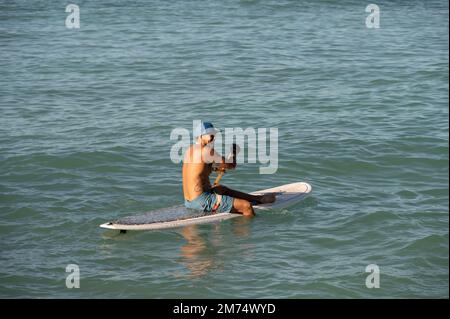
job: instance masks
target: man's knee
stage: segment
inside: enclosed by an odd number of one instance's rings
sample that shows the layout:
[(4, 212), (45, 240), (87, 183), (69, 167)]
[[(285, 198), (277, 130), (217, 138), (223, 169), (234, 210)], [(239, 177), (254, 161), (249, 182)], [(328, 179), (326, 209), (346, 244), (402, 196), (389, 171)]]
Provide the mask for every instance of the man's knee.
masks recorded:
[(250, 202), (246, 200), (244, 200), (244, 208), (247, 210), (251, 210), (252, 208), (252, 206)]
[(245, 200), (244, 200), (242, 204), (242, 211), (243, 215), (248, 216), (254, 216), (254, 214), (252, 206), (250, 202)]
[(235, 198), (234, 201), (233, 205), (236, 210), (241, 213), (245, 214), (249, 213), (247, 212), (252, 210), (252, 208), (250, 202), (246, 201), (247, 200), (239, 199)]

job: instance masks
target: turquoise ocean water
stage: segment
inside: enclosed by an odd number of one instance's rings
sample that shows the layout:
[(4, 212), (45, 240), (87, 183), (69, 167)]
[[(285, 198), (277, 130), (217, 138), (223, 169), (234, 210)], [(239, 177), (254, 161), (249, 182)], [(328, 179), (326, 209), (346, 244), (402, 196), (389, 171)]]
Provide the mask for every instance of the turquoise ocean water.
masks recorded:
[[(380, 1), (380, 29), (366, 28), (366, 1), (75, 1), (80, 8), (81, 29), (66, 29), (65, 1), (42, 1), (0, 1), (0, 297), (67, 298), (363, 298), (448, 297), (449, 270), (448, 124), (448, 1)], [(170, 161), (169, 153), (174, 141), (169, 138), (173, 128), (191, 129), (193, 119), (210, 119), (218, 127), (279, 128), (279, 166), (276, 174), (260, 175), (259, 164), (243, 164), (222, 179), (223, 184), (246, 192), (301, 180), (313, 185), (313, 196), (287, 210), (269, 212), (248, 220), (241, 217), (220, 223), (172, 230), (122, 233), (100, 229), (98, 225), (112, 219), (181, 203), (181, 166)], [(66, 265), (80, 266), (80, 289), (66, 289)], [(368, 264), (377, 264), (380, 270), (380, 288), (368, 289), (365, 284)]]

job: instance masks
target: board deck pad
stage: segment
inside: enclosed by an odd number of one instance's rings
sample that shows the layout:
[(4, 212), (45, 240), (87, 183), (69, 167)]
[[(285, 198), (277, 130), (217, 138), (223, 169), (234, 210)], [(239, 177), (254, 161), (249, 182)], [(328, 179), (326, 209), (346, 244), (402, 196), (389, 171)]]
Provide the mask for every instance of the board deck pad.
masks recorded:
[(187, 219), (192, 218), (196, 218), (208, 215), (211, 215), (211, 213), (188, 209), (183, 205), (179, 205), (161, 209), (155, 210), (139, 215), (128, 216), (117, 220), (113, 223), (125, 225), (138, 225), (154, 223), (166, 222)]
[[(99, 226), (103, 228), (121, 230), (145, 230), (171, 228), (223, 220), (240, 216), (240, 214), (228, 213), (217, 213), (205, 212), (189, 209), (182, 205), (179, 205), (155, 210), (143, 214), (128, 216)], [(311, 192), (312, 188), (308, 183), (302, 182), (297, 182), (250, 193), (254, 195), (260, 195), (270, 193), (276, 193), (276, 201), (272, 203), (260, 205), (253, 205), (255, 211), (259, 211), (285, 208), (294, 204), (304, 199)]]

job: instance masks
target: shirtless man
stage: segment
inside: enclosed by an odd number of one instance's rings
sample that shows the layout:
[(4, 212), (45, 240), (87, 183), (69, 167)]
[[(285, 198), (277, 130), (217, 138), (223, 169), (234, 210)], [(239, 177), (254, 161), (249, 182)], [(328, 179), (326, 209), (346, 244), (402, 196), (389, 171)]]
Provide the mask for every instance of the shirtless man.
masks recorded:
[(194, 136), (196, 139), (196, 144), (190, 146), (184, 156), (182, 173), (183, 177), (183, 190), (185, 201), (185, 207), (208, 212), (220, 213), (224, 212), (244, 214), (244, 216), (251, 217), (255, 215), (252, 205), (252, 203), (262, 204), (265, 203), (270, 203), (275, 201), (275, 195), (269, 194), (258, 196), (240, 192), (233, 190), (221, 185), (212, 186), (210, 182), (209, 177), (213, 169), (213, 164), (216, 164), (218, 172), (236, 168), (236, 158), (233, 159), (233, 163), (226, 163), (225, 158), (219, 155), (214, 149), (212, 145), (215, 135), (219, 131), (214, 128), (212, 124), (207, 122), (201, 122), (194, 132)]

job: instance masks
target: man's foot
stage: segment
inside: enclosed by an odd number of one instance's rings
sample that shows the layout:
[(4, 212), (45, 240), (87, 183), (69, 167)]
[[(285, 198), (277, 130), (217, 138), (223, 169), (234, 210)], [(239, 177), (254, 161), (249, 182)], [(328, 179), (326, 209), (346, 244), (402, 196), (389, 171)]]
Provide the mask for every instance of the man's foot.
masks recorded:
[(261, 195), (259, 200), (260, 204), (266, 204), (275, 202), (276, 198), (275, 194), (273, 193), (268, 193), (270, 194)]

